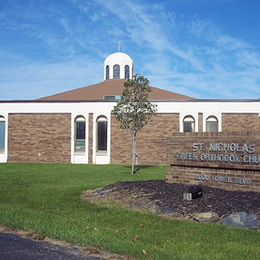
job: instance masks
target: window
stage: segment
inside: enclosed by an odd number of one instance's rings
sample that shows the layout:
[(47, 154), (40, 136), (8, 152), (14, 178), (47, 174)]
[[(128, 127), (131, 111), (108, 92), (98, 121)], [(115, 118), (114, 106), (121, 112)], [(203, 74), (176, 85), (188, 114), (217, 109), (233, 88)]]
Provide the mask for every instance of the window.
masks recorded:
[(127, 64), (125, 67), (125, 79), (129, 79), (129, 74), (130, 76), (129, 71), (129, 67)]
[(118, 65), (114, 65), (113, 70), (113, 79), (119, 79), (120, 77), (120, 66)]
[(84, 152), (85, 150), (85, 131), (86, 125), (85, 118), (81, 116), (79, 117), (77, 117), (75, 121), (75, 151), (78, 152)]
[(1, 117), (0, 115), (0, 151), (4, 151), (5, 149), (5, 121), (4, 117)]
[(102, 116), (97, 119), (97, 150), (100, 151), (106, 151), (107, 149), (107, 118)]
[(193, 117), (191, 116), (186, 116), (183, 121), (183, 131), (186, 132), (194, 132), (195, 130), (195, 121)]
[(218, 132), (218, 121), (216, 117), (214, 116), (209, 116), (206, 121), (206, 131), (209, 132)]
[(103, 99), (106, 100), (113, 101), (122, 100), (122, 96), (118, 95), (107, 95), (103, 96)]
[(110, 79), (109, 78), (109, 66), (107, 64), (106, 69), (106, 80)]

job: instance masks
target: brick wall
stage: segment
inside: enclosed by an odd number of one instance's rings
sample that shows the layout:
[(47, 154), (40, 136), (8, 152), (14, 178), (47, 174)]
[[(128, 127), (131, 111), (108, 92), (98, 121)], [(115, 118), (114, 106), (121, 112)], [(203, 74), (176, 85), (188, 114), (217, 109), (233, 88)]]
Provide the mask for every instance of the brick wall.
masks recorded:
[(259, 131), (260, 129), (260, 120), (259, 113), (234, 113), (230, 114), (226, 113), (222, 113), (222, 131)]
[(202, 167), (176, 165), (172, 165), (167, 171), (166, 182), (171, 183), (182, 183), (190, 185), (203, 185), (221, 189), (229, 190), (234, 191), (249, 191), (260, 192), (260, 169), (252, 171), (241, 169), (212, 168)]
[(198, 115), (198, 130), (199, 132), (203, 132), (203, 115), (204, 114), (200, 113)]
[(8, 135), (8, 161), (13, 162), (63, 162), (68, 163), (70, 162), (71, 144), (71, 114), (9, 114)]
[(88, 142), (89, 140), (88, 149), (88, 163), (91, 164), (93, 163), (93, 113), (89, 113), (89, 119), (88, 128), (89, 126), (88, 133)]
[[(167, 151), (166, 138), (174, 135), (176, 137), (174, 145), (177, 147), (184, 147), (186, 141), (189, 136), (198, 135), (200, 132), (203, 136), (203, 138), (199, 137), (197, 141), (211, 138), (215, 133), (202, 133), (203, 129), (203, 114), (199, 113), (198, 119), (199, 133), (179, 133), (179, 114), (158, 114), (154, 117), (151, 120), (138, 134), (137, 141), (137, 151), (138, 155), (137, 164), (168, 164), (173, 162), (169, 156), (169, 152)], [(131, 137), (127, 135), (126, 131), (119, 128), (119, 124), (112, 115), (111, 128), (111, 163), (116, 164), (131, 164), (131, 158), (132, 148)], [(241, 140), (250, 128), (250, 131), (259, 131), (260, 127), (260, 119), (258, 114), (245, 114), (241, 113), (237, 114), (232, 114), (224, 113), (222, 116), (222, 133), (217, 133), (218, 134), (226, 135), (225, 140), (229, 141), (229, 134), (223, 133), (227, 131), (240, 131), (240, 137), (237, 138), (237, 142)], [(254, 138), (247, 137), (249, 141)], [(188, 142), (186, 146), (189, 146)]]
[[(258, 155), (260, 156), (260, 131), (251, 132), (235, 131), (231, 132), (209, 133), (175, 133), (170, 137), (166, 139), (166, 144), (167, 164), (172, 164), (195, 165), (199, 166), (222, 167), (230, 168), (259, 169), (259, 163), (257, 163)], [(235, 149), (236, 151), (229, 152), (228, 150), (214, 152), (209, 149), (211, 143), (221, 143), (232, 144), (232, 149), (237, 145), (239, 149)], [(244, 156), (249, 155), (246, 151), (242, 152), (243, 144), (252, 145), (253, 143), (255, 152), (250, 155), (255, 156), (256, 156), (256, 163), (244, 163)], [(228, 155), (229, 161), (222, 161), (212, 157), (208, 158), (206, 154)], [(195, 160), (195, 158), (178, 158), (177, 153), (181, 153), (188, 154), (189, 157), (195, 152), (198, 160)], [(203, 146), (201, 150), (194, 151), (192, 147), (194, 143), (203, 143)], [(223, 148), (222, 144), (220, 148)], [(202, 157), (203, 153), (205, 156)]]
[[(231, 131), (233, 132), (210, 133), (183, 133), (173, 134), (173, 136), (166, 139), (166, 145), (167, 163), (172, 165), (167, 172), (167, 182), (174, 183), (184, 183), (194, 185), (205, 185), (218, 188), (231, 190), (255, 191), (260, 192), (260, 131), (248, 132), (244, 131)], [(209, 147), (217, 147), (210, 144), (219, 144), (219, 150), (213, 150)]]
[[(137, 135), (137, 150), (138, 156), (137, 163), (145, 165), (162, 164), (166, 164), (166, 137), (168, 137), (175, 133), (179, 132), (179, 114), (156, 114), (149, 122)], [(131, 160), (132, 146), (131, 138), (126, 132), (126, 131), (119, 128), (119, 125), (114, 116), (112, 114), (111, 129), (111, 164), (131, 164)]]

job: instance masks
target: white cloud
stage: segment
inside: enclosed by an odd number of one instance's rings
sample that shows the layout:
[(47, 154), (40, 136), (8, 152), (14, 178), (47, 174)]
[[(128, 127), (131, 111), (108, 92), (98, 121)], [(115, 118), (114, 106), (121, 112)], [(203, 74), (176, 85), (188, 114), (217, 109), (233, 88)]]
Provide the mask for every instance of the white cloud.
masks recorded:
[[(76, 88), (82, 87), (99, 82), (103, 80), (103, 75), (102, 62), (98, 60), (89, 59), (86, 57), (81, 59), (59, 63), (43, 64), (32, 63), (15, 67), (8, 67), (0, 69), (0, 76), (1, 80), (0, 84), (1, 100), (6, 99), (10, 99), (9, 91), (13, 94), (11, 99), (34, 99)], [(100, 68), (97, 70), (93, 70), (93, 68)]]
[[(23, 93), (27, 99), (31, 96), (37, 98), (34, 88), (46, 95), (55, 93), (83, 85), (103, 81), (103, 61), (109, 53), (117, 50), (117, 42), (122, 41), (122, 51), (126, 52), (134, 59), (136, 71), (149, 78), (151, 85), (200, 98), (215, 97), (239, 98), (259, 96), (259, 81), (260, 58), (259, 51), (242, 39), (229, 35), (212, 20), (204, 19), (196, 14), (191, 16), (175, 13), (175, 9), (167, 9), (167, 5), (179, 4), (184, 5), (195, 5), (208, 4), (208, 1), (167, 1), (155, 3), (147, 1), (125, 0), (120, 1), (114, 0), (67, 0), (68, 4), (57, 9), (56, 3), (49, 1), (43, 6), (39, 3), (37, 12), (30, 15), (30, 8), (22, 14), (23, 18), (20, 24), (0, 12), (1, 25), (11, 30), (23, 32), (25, 37), (29, 37), (28, 43), (32, 44), (37, 43), (33, 48), (40, 51), (34, 57), (24, 53), (13, 53), (8, 51), (8, 46), (0, 51), (1, 58), (8, 63), (2, 63), (0, 74), (1, 79), (0, 88), (1, 92), (6, 86), (14, 89), (19, 86), (29, 91)], [(250, 85), (251, 92), (244, 90)], [(34, 25), (36, 19), (40, 20), (39, 24)], [(49, 23), (45, 23), (46, 18)]]

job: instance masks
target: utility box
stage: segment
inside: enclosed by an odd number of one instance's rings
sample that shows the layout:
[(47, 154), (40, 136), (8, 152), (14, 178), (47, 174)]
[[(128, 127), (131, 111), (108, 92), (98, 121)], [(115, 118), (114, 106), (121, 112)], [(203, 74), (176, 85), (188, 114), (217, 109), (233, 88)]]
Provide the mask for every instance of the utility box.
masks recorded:
[(188, 192), (191, 193), (192, 199), (195, 199), (203, 196), (202, 189), (202, 187), (200, 186), (192, 186), (190, 187)]

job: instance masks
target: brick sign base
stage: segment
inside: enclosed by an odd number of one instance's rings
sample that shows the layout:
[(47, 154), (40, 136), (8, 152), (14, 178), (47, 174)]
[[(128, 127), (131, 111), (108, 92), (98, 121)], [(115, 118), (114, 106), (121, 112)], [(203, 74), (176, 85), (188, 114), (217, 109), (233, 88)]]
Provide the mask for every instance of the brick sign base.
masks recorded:
[(166, 153), (167, 161), (171, 166), (167, 173), (167, 181), (170, 183), (182, 183), (194, 185), (204, 185), (227, 190), (250, 191), (260, 192), (260, 131), (250, 132), (236, 132), (205, 133), (185, 133), (173, 134), (173, 136), (166, 139)]
[(225, 168), (214, 167), (192, 166), (183, 165), (171, 164), (170, 169), (168, 169), (166, 177), (166, 181), (169, 183), (182, 183), (190, 185), (202, 185), (228, 190), (235, 191), (251, 191), (260, 192), (260, 180), (259, 178), (260, 174), (260, 170), (231, 169)]

